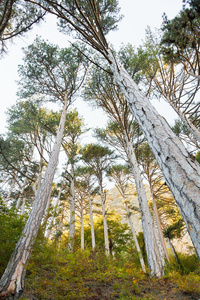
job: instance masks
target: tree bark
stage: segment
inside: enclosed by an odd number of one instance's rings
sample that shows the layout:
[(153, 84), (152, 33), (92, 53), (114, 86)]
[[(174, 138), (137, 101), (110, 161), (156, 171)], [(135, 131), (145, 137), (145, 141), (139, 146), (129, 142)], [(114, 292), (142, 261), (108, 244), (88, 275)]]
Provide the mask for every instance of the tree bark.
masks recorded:
[(165, 255), (168, 262), (169, 262), (169, 257), (166, 245), (163, 234), (161, 226), (160, 217), (158, 211), (156, 202), (152, 189), (151, 184), (150, 187), (152, 199), (153, 207), (156, 223), (157, 227), (160, 240), (161, 243), (164, 250)]
[(74, 247), (75, 229), (75, 201), (74, 184), (74, 166), (72, 162), (71, 169), (71, 174), (70, 191), (70, 223), (69, 234), (68, 249), (71, 253), (73, 251)]
[(132, 232), (134, 241), (136, 246), (136, 250), (137, 250), (140, 262), (142, 269), (143, 272), (146, 273), (146, 269), (143, 257), (142, 256), (139, 244), (137, 238), (134, 228), (133, 223), (131, 219), (129, 208), (126, 200), (124, 204), (126, 211), (129, 224), (130, 227)]
[(106, 196), (103, 191), (102, 184), (100, 183), (101, 199), (102, 209), (103, 219), (104, 235), (105, 251), (106, 255), (109, 255), (110, 254), (109, 241), (108, 234), (108, 230), (106, 214), (105, 206)]
[(39, 152), (40, 155), (39, 170), (37, 179), (33, 185), (32, 188), (35, 194), (36, 197), (36, 194), (39, 189), (41, 184), (43, 171), (43, 167), (44, 163), (43, 162), (44, 146), (45, 141), (46, 137), (44, 134), (42, 141), (41, 148)]
[(136, 158), (133, 147), (127, 136), (125, 135), (127, 146), (128, 157), (131, 164), (134, 178), (138, 195), (138, 199), (141, 215), (142, 224), (144, 237), (148, 263), (148, 267), (150, 271), (150, 276), (160, 277), (164, 275), (164, 266), (165, 264), (163, 255), (164, 251), (162, 248), (158, 238), (156, 234), (154, 226), (153, 221), (148, 204), (148, 202), (141, 175), (139, 167)]
[(52, 228), (54, 221), (57, 207), (59, 203), (63, 187), (64, 183), (64, 176), (63, 178), (59, 192), (58, 196), (54, 205), (54, 209), (53, 216), (50, 218), (49, 225), (47, 228), (46, 232), (45, 233), (45, 237), (48, 238), (49, 238), (50, 234), (51, 234)]
[(81, 250), (84, 250), (84, 218), (83, 220), (84, 214), (83, 203), (81, 203), (81, 216), (80, 214), (81, 218)]
[(109, 58), (111, 62), (111, 68), (115, 78), (126, 98), (131, 110), (134, 115), (144, 134), (162, 172), (167, 184), (171, 191), (175, 199), (187, 228), (197, 253), (199, 260), (200, 258), (200, 179), (200, 167), (198, 162), (192, 160), (189, 154), (182, 143), (176, 135), (174, 134), (166, 120), (161, 116), (158, 113), (147, 98), (143, 96), (138, 87), (123, 67), (118, 63), (109, 49)]
[(0, 281), (0, 297), (12, 295), (14, 299), (18, 299), (22, 293), (24, 288), (24, 279), (26, 270), (26, 266), (30, 257), (33, 246), (34, 241), (37, 235), (45, 210), (51, 189), (52, 184), (58, 161), (59, 154), (63, 135), (68, 102), (67, 99), (67, 95), (65, 95), (65, 100), (62, 113), (58, 130), (55, 142), (43, 181), (37, 195), (32, 209), (30, 215), (24, 228), (21, 236), (12, 254), (5, 271)]
[(89, 203), (89, 211), (90, 217), (91, 231), (92, 247), (93, 251), (94, 250), (96, 246), (95, 239), (94, 225), (93, 221), (93, 217), (92, 206), (90, 192), (89, 193), (88, 197)]

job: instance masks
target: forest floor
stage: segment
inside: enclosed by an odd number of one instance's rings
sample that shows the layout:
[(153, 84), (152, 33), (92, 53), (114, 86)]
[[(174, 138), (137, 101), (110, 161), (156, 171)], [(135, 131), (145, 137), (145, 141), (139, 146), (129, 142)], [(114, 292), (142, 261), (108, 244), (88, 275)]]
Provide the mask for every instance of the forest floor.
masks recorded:
[(200, 278), (199, 274), (191, 273), (187, 275), (180, 275), (180, 273), (173, 272), (159, 279), (151, 278), (140, 270), (134, 269), (132, 264), (127, 264), (122, 267), (116, 267), (111, 263), (106, 267), (103, 261), (101, 266), (93, 261), (88, 260), (82, 262), (67, 264), (61, 263), (55, 272), (50, 271), (49, 266), (41, 267), (41, 272), (36, 272), (28, 270), (26, 280), (26, 287), (23, 295), (20, 299), (25, 300), (80, 300), (112, 300), (116, 299), (127, 300), (137, 299), (152, 300), (165, 300), (169, 299), (196, 300), (200, 300)]
[(184, 290), (179, 288), (176, 283), (171, 280), (167, 278), (157, 279), (148, 279), (138, 280), (134, 277), (134, 284), (130, 281), (125, 281), (121, 279), (115, 280), (117, 279), (110, 281), (105, 281), (104, 283), (93, 280), (83, 281), (81, 286), (79, 282), (75, 283), (71, 282), (70, 287), (60, 288), (59, 291), (55, 290), (53, 294), (49, 289), (49, 295), (46, 294), (49, 287), (44, 288), (44, 295), (42, 295), (42, 291), (38, 292), (30, 289), (26, 289), (21, 299), (28, 299), (32, 300), (41, 299), (41, 300), (52, 299), (79, 300), (77, 299), (90, 300), (111, 300), (117, 299), (130, 300), (135, 299), (154, 300), (180, 299), (185, 300), (200, 300), (200, 293), (190, 292), (184, 292)]

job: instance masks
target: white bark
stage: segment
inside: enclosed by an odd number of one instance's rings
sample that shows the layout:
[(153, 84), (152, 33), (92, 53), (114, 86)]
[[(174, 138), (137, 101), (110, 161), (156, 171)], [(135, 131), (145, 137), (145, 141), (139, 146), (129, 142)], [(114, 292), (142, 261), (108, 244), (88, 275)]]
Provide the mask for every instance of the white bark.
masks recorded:
[(109, 54), (109, 58), (112, 63), (111, 68), (115, 78), (126, 98), (132, 112), (146, 137), (150, 147), (165, 178), (166, 182), (170, 189), (175, 199), (187, 228), (199, 258), (200, 260), (200, 179), (200, 167), (198, 163), (190, 158), (189, 154), (180, 140), (173, 132), (164, 118), (160, 116), (147, 98), (143, 96), (138, 87), (126, 71), (115, 59), (110, 50)]
[(49, 225), (45, 233), (45, 237), (48, 238), (49, 238), (49, 237), (51, 233), (52, 228), (54, 221), (57, 207), (59, 203), (63, 187), (64, 183), (64, 176), (63, 178), (60, 189), (58, 195), (58, 196), (54, 205), (54, 209), (53, 216), (50, 218)]
[(101, 199), (102, 211), (103, 219), (104, 235), (105, 251), (106, 255), (109, 255), (110, 254), (109, 241), (108, 234), (108, 230), (106, 214), (105, 204), (106, 198), (106, 194), (105, 196), (102, 188), (102, 186), (100, 183), (101, 195)]
[[(39, 174), (36, 181), (35, 182), (32, 187), (33, 190), (36, 197), (36, 194), (40, 187), (42, 181), (43, 167), (43, 159), (44, 145), (43, 145), (41, 146), (40, 155), (40, 159), (39, 170)], [(44, 140), (43, 143), (44, 144)]]
[(92, 206), (90, 192), (89, 193), (88, 197), (89, 203), (89, 211), (90, 217), (91, 233), (92, 245), (92, 249), (94, 250), (96, 246), (95, 239), (94, 225), (93, 220), (93, 215)]
[(50, 191), (47, 203), (45, 210), (45, 217), (47, 215), (51, 202), (51, 193), (52, 189), (51, 187), (51, 191)]
[(83, 218), (84, 216), (83, 203), (81, 203), (81, 220), (80, 218), (81, 224), (81, 250), (84, 250), (84, 219)]
[(141, 215), (142, 224), (144, 237), (148, 263), (148, 267), (150, 271), (150, 276), (160, 277), (164, 275), (164, 266), (165, 264), (163, 254), (164, 251), (161, 246), (156, 235), (152, 217), (149, 209), (148, 202), (146, 194), (142, 180), (141, 174), (135, 155), (133, 147), (127, 136), (125, 135), (128, 150), (128, 154), (129, 160), (131, 164), (136, 186), (138, 197), (138, 199)]
[(23, 215), (25, 211), (25, 207), (26, 199), (24, 196), (22, 199), (22, 202), (20, 214)]
[[(158, 211), (157, 206), (152, 190), (151, 190), (151, 194), (152, 198), (153, 208), (156, 221), (156, 223), (157, 227), (160, 240), (161, 243), (164, 250), (164, 251), (166, 258), (168, 261), (169, 263), (169, 257), (166, 245), (163, 234), (161, 226), (160, 217)], [(151, 187), (149, 188), (151, 189)]]
[(146, 269), (143, 257), (142, 256), (141, 251), (137, 238), (134, 228), (133, 223), (131, 219), (131, 217), (127, 202), (126, 200), (124, 204), (127, 214), (127, 216), (129, 224), (130, 227), (132, 232), (134, 241), (136, 246), (136, 248), (139, 258), (142, 269), (144, 273), (146, 273)]
[(68, 249), (71, 253), (73, 251), (74, 247), (75, 229), (75, 199), (74, 182), (74, 166), (72, 163), (71, 170), (71, 174), (70, 191), (70, 223), (69, 234)]
[(56, 139), (42, 184), (38, 192), (29, 217), (18, 242), (13, 253), (12, 254), (5, 271), (0, 281), (0, 297), (6, 296), (14, 294), (16, 300), (20, 295), (24, 288), (24, 279), (26, 270), (26, 266), (30, 257), (34, 241), (37, 235), (43, 216), (51, 189), (52, 184), (58, 161), (59, 154), (64, 130), (65, 120), (67, 109), (67, 95), (65, 95), (65, 101), (61, 117)]
[[(32, 187), (32, 189), (36, 197), (36, 194), (40, 187), (42, 179), (43, 165), (43, 159), (44, 149), (44, 145), (46, 137), (47, 136), (43, 136), (42, 143), (40, 147), (40, 151), (38, 151), (40, 155), (39, 169), (38, 174), (37, 180), (35, 181)], [(35, 143), (38, 143), (36, 142), (37, 140), (37, 136), (35, 139)]]

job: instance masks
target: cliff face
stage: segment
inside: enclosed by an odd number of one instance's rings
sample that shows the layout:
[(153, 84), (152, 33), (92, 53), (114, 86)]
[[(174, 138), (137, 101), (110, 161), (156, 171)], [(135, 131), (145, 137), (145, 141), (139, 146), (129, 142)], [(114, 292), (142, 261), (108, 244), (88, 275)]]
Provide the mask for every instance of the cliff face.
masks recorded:
[[(121, 216), (121, 219), (122, 223), (127, 223), (127, 216), (123, 201), (123, 199), (121, 195), (116, 187), (114, 187), (107, 192), (106, 197), (106, 204), (107, 208), (109, 211), (113, 211)], [(137, 198), (137, 194), (136, 190), (134, 186), (130, 186), (126, 195), (131, 213), (131, 217), (135, 230), (137, 234), (142, 231), (142, 225), (140, 217), (139, 206)]]
[[(125, 209), (123, 202), (123, 198), (116, 187), (110, 189), (105, 193), (106, 197), (106, 210), (110, 212), (113, 211), (117, 214), (121, 216), (121, 219), (122, 223), (128, 223), (127, 217)], [(136, 234), (143, 231), (142, 230), (142, 226), (139, 209), (139, 206), (137, 198), (137, 193), (136, 189), (134, 185), (130, 185), (128, 191), (126, 195), (126, 197), (129, 203), (129, 207), (131, 212), (131, 216), (134, 227)], [(187, 232), (183, 235), (183, 237), (179, 239), (173, 239), (172, 242), (176, 250), (176, 251), (184, 253), (190, 254), (194, 253), (194, 248), (192, 244), (191, 240)], [(148, 199), (151, 200), (150, 192), (149, 191), (148, 186), (144, 186), (147, 194)], [(100, 196), (96, 196), (94, 200), (94, 205), (95, 203), (99, 205), (100, 205)], [(167, 248), (170, 249), (170, 246), (166, 240)]]
[[(121, 216), (121, 219), (122, 223), (128, 223), (126, 211), (124, 205), (123, 198), (116, 187), (110, 189), (105, 193), (106, 197), (106, 207), (107, 211), (112, 212), (112, 211)], [(134, 227), (137, 234), (142, 231), (142, 225), (140, 217), (139, 206), (137, 196), (137, 192), (135, 186), (131, 185), (130, 185), (127, 192), (126, 197), (126, 201), (127, 199), (129, 207), (131, 214), (131, 216)], [(94, 204), (100, 204), (100, 196), (96, 196), (98, 197), (95, 197)], [(148, 197), (150, 197), (148, 190), (146, 190)]]

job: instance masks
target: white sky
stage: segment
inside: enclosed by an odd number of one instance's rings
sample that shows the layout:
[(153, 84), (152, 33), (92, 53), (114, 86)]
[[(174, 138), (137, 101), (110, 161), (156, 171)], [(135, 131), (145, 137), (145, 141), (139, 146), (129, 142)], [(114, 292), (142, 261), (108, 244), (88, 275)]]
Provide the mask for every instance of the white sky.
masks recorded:
[[(152, 30), (155, 28), (160, 28), (162, 21), (162, 15), (165, 11), (169, 18), (173, 18), (180, 10), (182, 6), (182, 0), (119, 0), (121, 12), (124, 16), (123, 20), (118, 24), (119, 30), (111, 33), (108, 35), (107, 40), (118, 50), (121, 43), (125, 44), (130, 43), (135, 46), (139, 46), (144, 39), (145, 35), (145, 30), (149, 24)], [(21, 38), (15, 38), (12, 44), (10, 43), (7, 44), (8, 50), (8, 54), (1, 58), (0, 63), (0, 99), (1, 103), (0, 116), (0, 134), (5, 132), (6, 120), (5, 112), (7, 108), (14, 104), (17, 99), (16, 95), (17, 87), (16, 81), (18, 78), (17, 71), (18, 65), (22, 63), (22, 58), (23, 54), (21, 48), (26, 47), (34, 41), (36, 35), (42, 36), (43, 39), (48, 39), (50, 43), (58, 44), (62, 47), (67, 47), (69, 37), (58, 32), (54, 19), (51, 15), (48, 20), (48, 21), (38, 26), (35, 26), (33, 30), (27, 33), (25, 37)], [(100, 127), (105, 121), (104, 115), (99, 115), (99, 110), (90, 111), (86, 103), (77, 102), (79, 112), (85, 119), (86, 124), (91, 127)], [(165, 102), (159, 103), (157, 100), (156, 105), (157, 110), (171, 123), (175, 115), (172, 110), (170, 110)]]

